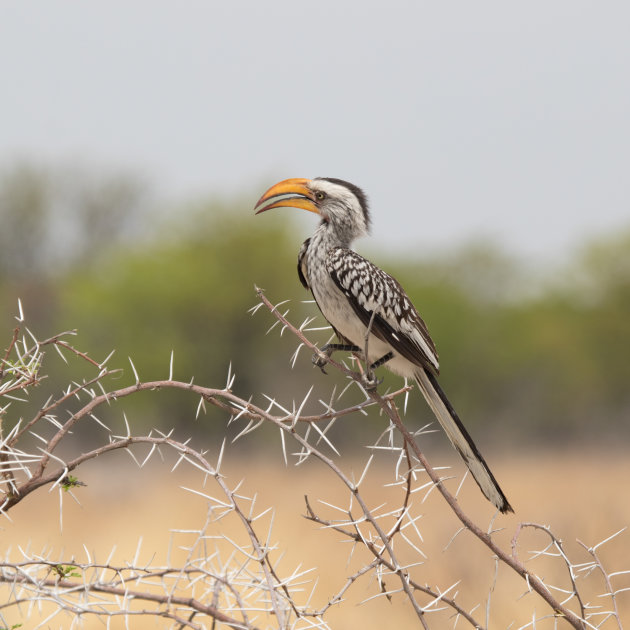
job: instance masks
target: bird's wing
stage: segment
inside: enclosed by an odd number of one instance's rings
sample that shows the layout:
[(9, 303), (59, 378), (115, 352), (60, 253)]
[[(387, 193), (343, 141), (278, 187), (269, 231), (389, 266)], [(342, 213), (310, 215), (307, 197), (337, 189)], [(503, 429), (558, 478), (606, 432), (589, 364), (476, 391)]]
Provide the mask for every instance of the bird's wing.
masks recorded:
[(298, 259), (297, 270), (299, 279), (301, 283), (305, 289), (310, 289), (306, 278), (305, 261), (305, 255), (310, 243), (311, 239), (307, 238), (303, 243), (298, 254)]
[(378, 338), (392, 346), (395, 351), (413, 363), (435, 373), (439, 370), (438, 358), (435, 346), (424, 322), (399, 283), (395, 279), (355, 252), (344, 248), (336, 248), (329, 253), (326, 262), (327, 270), (336, 285), (346, 296), (354, 311), (366, 327), (370, 324), (373, 312), (376, 311), (372, 324), (371, 332)]

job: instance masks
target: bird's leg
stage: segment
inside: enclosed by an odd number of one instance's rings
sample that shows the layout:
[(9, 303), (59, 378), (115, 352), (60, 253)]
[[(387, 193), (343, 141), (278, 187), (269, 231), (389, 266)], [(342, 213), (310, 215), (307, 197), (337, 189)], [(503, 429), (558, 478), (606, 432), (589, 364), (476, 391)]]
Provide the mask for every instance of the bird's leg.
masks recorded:
[(369, 338), (374, 319), (376, 315), (376, 310), (373, 310), (371, 316), (370, 321), (365, 334), (365, 342), (364, 355), (366, 363), (366, 371), (363, 377), (363, 384), (367, 391), (374, 391), (383, 380), (375, 377), (374, 369), (392, 358), (393, 354), (390, 352), (375, 362), (371, 364), (368, 363), (369, 359), (368, 348)]
[(379, 367), (383, 365), (389, 361), (394, 357), (394, 352), (390, 351), (384, 355), (379, 359), (371, 364), (369, 367), (370, 370), (374, 370)]
[(360, 352), (360, 348), (357, 346), (349, 344), (327, 344), (322, 347), (320, 351), (313, 354), (312, 361), (315, 366), (319, 367), (322, 372), (326, 374), (324, 367), (334, 351)]

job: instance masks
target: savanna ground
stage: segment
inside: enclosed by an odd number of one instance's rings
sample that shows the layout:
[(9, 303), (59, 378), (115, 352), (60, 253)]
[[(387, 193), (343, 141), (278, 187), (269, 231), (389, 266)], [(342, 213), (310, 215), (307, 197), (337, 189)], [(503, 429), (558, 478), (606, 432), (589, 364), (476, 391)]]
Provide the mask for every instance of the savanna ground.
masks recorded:
[[(87, 548), (93, 559), (113, 561), (121, 565), (133, 558), (156, 566), (183, 553), (193, 534), (181, 532), (201, 527), (206, 517), (206, 500), (182, 487), (215, 494), (211, 481), (204, 489), (200, 473), (154, 465), (140, 470), (118, 455), (80, 468), (77, 476), (88, 485), (73, 491), (80, 504), (67, 493), (44, 489), (10, 511), (12, 522), (3, 521), (0, 531), (4, 556), (8, 547), (12, 558), (18, 559), (21, 547), (58, 559), (85, 561)], [(562, 539), (567, 553), (576, 564), (590, 559), (575, 539), (594, 546), (630, 523), (630, 458), (622, 449), (594, 452), (583, 446), (564, 451), (541, 450), (514, 444), (502, 454), (489, 452), (488, 459), (517, 512), (495, 520), (496, 537), (507, 550), (519, 522), (546, 524)], [(257, 512), (272, 505), (274, 512), (271, 539), (284, 554), (279, 568), (289, 573), (297, 566), (314, 569), (304, 587), (306, 596), (317, 581), (312, 603), (325, 603), (367, 556), (360, 550), (349, 560), (352, 545), (338, 535), (305, 519), (304, 494), (318, 511), (330, 510), (322, 502), (345, 507), (348, 503), (347, 491), (330, 472), (314, 460), (301, 467), (285, 467), (270, 454), (269, 458), (226, 458), (224, 473), (231, 487), (244, 478), (239, 495), (256, 496)], [(458, 600), (468, 611), (478, 605), (475, 615), (485, 623), (488, 595), (493, 586), (488, 628), (519, 628), (550, 611), (536, 595), (526, 593), (525, 584), (502, 565), (495, 580), (495, 562), (480, 542), (464, 531), (455, 536), (460, 527), (437, 492), (431, 492), (416, 512), (423, 512), (418, 524), (426, 557), (416, 573), (420, 580), (445, 590), (457, 582)], [(327, 612), (326, 620), (334, 628), (418, 627), (418, 620), (406, 601), (380, 596), (376, 582), (359, 579), (347, 593), (346, 601)], [(386, 501), (395, 507), (401, 489), (386, 486), (392, 479), (392, 467), (379, 457), (367, 476), (363, 493), (373, 507)], [(609, 573), (630, 569), (630, 529), (597, 550)], [(467, 511), (481, 524), (489, 525), (493, 513), (471, 480), (467, 479), (460, 495)], [(550, 584), (566, 584), (567, 570), (557, 559), (541, 558), (528, 565)], [(597, 597), (606, 590), (602, 577), (594, 571), (583, 594), (589, 603), (610, 608), (610, 599)], [(528, 559), (530, 551), (544, 548), (548, 541), (544, 534), (526, 530), (519, 539), (519, 558)], [(4, 613), (10, 622), (31, 629), (43, 617), (27, 606)], [(168, 626), (167, 621), (139, 616), (130, 619), (127, 627), (138, 629)], [(618, 595), (620, 618), (630, 624), (630, 591)], [(454, 454), (445, 452), (429, 458), (454, 465), (453, 473), (460, 476), (463, 470)], [(235, 541), (243, 539), (243, 532), (226, 522), (217, 527), (216, 535), (227, 534)], [(366, 458), (349, 461), (341, 457), (343, 469), (360, 476)], [(45, 624), (45, 628), (69, 628), (72, 619), (62, 615)], [(532, 627), (541, 629), (565, 627), (561, 621), (546, 619)], [(104, 628), (104, 621), (85, 616), (83, 628)], [(630, 587), (629, 575), (614, 577), (616, 588)], [(451, 612), (445, 615), (435, 628), (453, 628)], [(226, 557), (233, 549), (218, 540), (208, 540), (209, 547), (220, 546)], [(272, 518), (270, 513), (258, 523), (265, 534)], [(113, 619), (110, 628), (125, 628), (123, 619)], [(454, 491), (459, 483), (455, 478), (448, 485)], [(470, 627), (460, 619), (456, 628)], [(63, 501), (61, 526), (59, 498)]]

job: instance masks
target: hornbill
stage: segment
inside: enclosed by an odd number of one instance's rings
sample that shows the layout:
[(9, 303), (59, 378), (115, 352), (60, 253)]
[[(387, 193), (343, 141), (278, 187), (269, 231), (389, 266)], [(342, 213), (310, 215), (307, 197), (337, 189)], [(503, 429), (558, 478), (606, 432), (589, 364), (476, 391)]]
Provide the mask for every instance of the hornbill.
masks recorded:
[(320, 215), (321, 221), (314, 234), (303, 243), (298, 256), (298, 275), (303, 286), (310, 290), (321, 312), (339, 338), (340, 344), (328, 344), (314, 360), (321, 369), (333, 351), (338, 350), (367, 353), (366, 386), (376, 387), (373, 370), (381, 364), (400, 376), (414, 379), (454, 447), (462, 457), (484, 495), (502, 512), (514, 511), (465, 427), (437, 381), (439, 370), (438, 355), (425, 323), (399, 283), (392, 277), (351, 249), (354, 240), (369, 233), (370, 216), (366, 194), (356, 185), (337, 178), (293, 178), (281, 181), (267, 190), (256, 204), (256, 214), (278, 207), (291, 207), (306, 210)]

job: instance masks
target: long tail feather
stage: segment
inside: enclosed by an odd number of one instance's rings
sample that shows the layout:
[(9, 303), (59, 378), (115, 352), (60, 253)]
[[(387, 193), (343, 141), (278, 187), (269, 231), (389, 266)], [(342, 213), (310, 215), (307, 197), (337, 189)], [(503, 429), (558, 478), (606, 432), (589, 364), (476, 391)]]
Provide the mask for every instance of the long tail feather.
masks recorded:
[(416, 380), (427, 402), (433, 411), (455, 449), (459, 452), (484, 495), (502, 512), (514, 512), (512, 508), (496, 480), (466, 429), (438, 383), (434, 375), (424, 370), (419, 370), (415, 375)]

